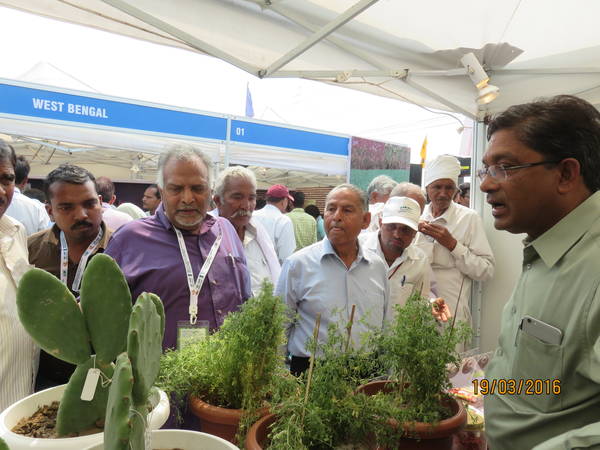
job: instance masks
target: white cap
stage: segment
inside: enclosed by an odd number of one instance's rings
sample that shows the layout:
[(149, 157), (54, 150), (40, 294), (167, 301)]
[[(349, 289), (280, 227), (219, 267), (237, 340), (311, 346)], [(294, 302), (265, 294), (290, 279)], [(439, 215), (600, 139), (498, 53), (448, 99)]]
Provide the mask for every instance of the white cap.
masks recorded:
[(390, 197), (384, 206), (382, 213), (382, 224), (398, 223), (406, 225), (418, 232), (418, 223), (421, 211), (420, 206), (415, 200), (407, 197)]
[(456, 157), (449, 155), (442, 155), (427, 163), (424, 169), (423, 180), (424, 178), (424, 186), (426, 187), (433, 182), (440, 179), (451, 179), (457, 186), (459, 177), (461, 170), (460, 163)]

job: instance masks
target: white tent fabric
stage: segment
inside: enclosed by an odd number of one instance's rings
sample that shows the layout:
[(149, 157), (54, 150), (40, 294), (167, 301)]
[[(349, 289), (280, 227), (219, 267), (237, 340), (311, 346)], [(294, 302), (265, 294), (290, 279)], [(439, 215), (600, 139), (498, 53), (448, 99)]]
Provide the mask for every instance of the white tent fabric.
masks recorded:
[[(395, 0), (180, 0), (29, 0), (0, 0), (1, 5), (158, 43), (194, 50), (216, 56), (260, 77), (302, 77), (320, 80), (441, 109), (456, 111), (475, 118), (538, 97), (566, 93), (574, 94), (600, 105), (600, 29), (595, 22), (600, 15), (600, 3), (594, 0), (567, 2), (537, 0), (473, 1), (468, 0), (407, 2)], [(491, 75), (491, 83), (500, 88), (500, 97), (481, 111), (475, 103), (476, 90), (459, 61), (462, 55), (472, 50)]]

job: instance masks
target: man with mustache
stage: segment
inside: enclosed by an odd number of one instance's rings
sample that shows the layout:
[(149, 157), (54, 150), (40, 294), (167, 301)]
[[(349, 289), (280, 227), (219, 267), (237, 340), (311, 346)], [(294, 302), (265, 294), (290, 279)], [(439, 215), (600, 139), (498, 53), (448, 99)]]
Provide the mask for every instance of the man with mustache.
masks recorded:
[[(37, 267), (47, 271), (61, 280), (77, 298), (83, 272), (90, 259), (96, 254), (105, 250), (111, 234), (102, 221), (101, 199), (98, 193), (94, 176), (84, 168), (69, 164), (63, 164), (48, 174), (44, 182), (44, 191), (47, 199), (46, 210), (55, 224), (47, 230), (33, 234), (28, 239), (29, 262)], [(75, 366), (57, 359), (42, 351), (40, 355), (40, 365), (36, 386), (37, 390), (67, 382)]]
[(18, 284), (21, 278), (29, 268), (26, 243), (26, 234), (24, 226), (16, 220), (6, 215), (6, 211), (10, 204), (15, 190), (15, 174), (16, 158), (13, 148), (0, 139), (0, 412), (10, 405), (32, 393), (33, 381), (36, 363), (36, 347), (28, 334), (23, 327), (18, 317), (16, 305), (16, 293)]
[(486, 193), (496, 229), (516, 234), (525, 233), (521, 274), (503, 311), (498, 348), (485, 371), (491, 385), (500, 379), (515, 385), (517, 392), (494, 391), (485, 396), (485, 426), (490, 448), (501, 450), (514, 449), (599, 449), (600, 444), (600, 272), (597, 268), (600, 257), (600, 113), (592, 104), (573, 96), (562, 95), (553, 98), (513, 106), (488, 121), (488, 148), (483, 157), (483, 169), (477, 174), (481, 181), (480, 189)]
[(175, 145), (162, 154), (159, 160), (157, 180), (162, 200), (154, 215), (127, 223), (114, 233), (106, 252), (115, 259), (125, 274), (134, 299), (143, 292), (156, 293), (164, 303), (166, 318), (163, 348), (175, 348), (184, 336), (198, 339), (207, 331), (220, 327), (228, 313), (237, 310), (242, 303), (251, 296), (250, 279), (241, 241), (235, 229), (227, 219), (213, 216), (207, 213), (211, 193), (210, 178), (212, 167), (210, 159), (199, 149), (188, 145)]
[(349, 321), (353, 305), (356, 306), (351, 336), (353, 344), (360, 345), (359, 338), (369, 327), (382, 328), (388, 297), (387, 268), (379, 256), (362, 245), (358, 239), (361, 230), (367, 228), (370, 222), (366, 194), (354, 185), (342, 184), (331, 190), (327, 196), (324, 217), (326, 238), (293, 254), (284, 262), (276, 291), (277, 295), (281, 295), (288, 306), (291, 316), (295, 318), (288, 330), (288, 351), (292, 356), (290, 370), (297, 375), (308, 369), (310, 353), (305, 344), (312, 337), (317, 315), (321, 316), (318, 340), (323, 343), (327, 338), (327, 330), (330, 323), (340, 322), (342, 327)]
[(256, 179), (253, 171), (241, 166), (233, 166), (227, 168), (220, 173), (216, 180), (213, 198), (218, 208), (210, 213), (229, 220), (234, 227), (243, 245), (250, 275), (252, 291), (254, 295), (259, 293), (264, 278), (276, 285), (281, 268), (271, 239), (262, 225), (252, 217), (256, 202)]
[(458, 305), (455, 319), (471, 322), (470, 301), (472, 281), (487, 281), (493, 276), (495, 261), (485, 233), (481, 219), (475, 211), (452, 201), (457, 191), (457, 183), (460, 172), (460, 163), (454, 156), (442, 155), (427, 164), (424, 171), (424, 183), (430, 203), (426, 205), (419, 224), (419, 232), (414, 244), (425, 252), (431, 264), (436, 283), (436, 294), (445, 300), (453, 313)]

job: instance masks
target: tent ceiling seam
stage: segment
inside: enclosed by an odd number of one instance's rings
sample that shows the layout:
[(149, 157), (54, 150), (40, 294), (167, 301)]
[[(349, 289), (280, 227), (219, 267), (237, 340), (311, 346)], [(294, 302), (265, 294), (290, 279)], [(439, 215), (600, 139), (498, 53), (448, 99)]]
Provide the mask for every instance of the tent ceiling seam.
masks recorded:
[(60, 2), (73, 8), (78, 9), (97, 16), (107, 20), (121, 24), (129, 27), (134, 28), (146, 33), (152, 34), (156, 36), (164, 39), (171, 40), (178, 43), (183, 43), (183, 42), (170, 36), (167, 34), (161, 34), (149, 29), (144, 28), (138, 25), (133, 24), (119, 19), (108, 16), (97, 11), (75, 4), (69, 2), (65, 0), (57, 0)]
[(275, 72), (331, 34), (380, 0), (361, 0), (355, 4), (337, 17), (314, 33), (293, 49), (282, 56), (267, 68), (259, 71), (259, 78), (268, 77), (271, 73)]
[(184, 31), (175, 27), (168, 23), (138, 8), (123, 0), (100, 0), (103, 2), (119, 10), (177, 38), (189, 46), (204, 53), (221, 59), (245, 71), (254, 75), (258, 75), (258, 67), (252, 65), (203, 41)]

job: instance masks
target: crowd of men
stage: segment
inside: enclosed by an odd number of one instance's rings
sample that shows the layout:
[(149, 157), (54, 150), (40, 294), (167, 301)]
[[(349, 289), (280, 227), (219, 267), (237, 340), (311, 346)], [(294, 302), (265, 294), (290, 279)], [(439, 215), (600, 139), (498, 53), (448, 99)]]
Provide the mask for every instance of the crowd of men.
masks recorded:
[[(371, 327), (383, 327), (394, 315), (394, 305), (402, 305), (416, 289), (432, 302), (432, 313), (441, 323), (454, 315), (469, 322), (472, 282), (492, 279), (495, 261), (479, 215), (467, 206), (470, 186), (458, 185), (459, 160), (446, 154), (427, 163), (423, 175), (425, 189), (410, 183), (397, 183), (386, 175), (373, 179), (366, 193), (352, 184), (341, 184), (327, 193), (324, 212), (306, 207), (304, 195), (277, 184), (268, 188), (265, 207), (256, 211), (257, 183), (253, 171), (237, 166), (224, 169), (213, 183), (211, 161), (195, 147), (177, 144), (160, 156), (156, 185), (148, 186), (141, 201), (148, 214), (131, 209), (117, 215), (114, 184), (105, 177), (95, 178), (87, 169), (65, 164), (50, 172), (44, 182), (45, 208), (19, 194), (27, 182), (28, 164), (0, 140), (0, 411), (36, 389), (66, 382), (74, 368), (37, 349), (18, 321), (14, 299), (20, 277), (33, 265), (58, 277), (77, 296), (85, 264), (99, 251), (111, 255), (123, 270), (134, 299), (144, 291), (160, 295), (166, 311), (165, 349), (177, 347), (182, 328), (199, 332), (218, 329), (225, 317), (258, 291), (264, 279), (272, 282), (294, 318), (287, 331), (291, 371), (297, 375), (307, 369), (310, 355), (306, 345), (320, 314), (319, 340), (325, 340), (329, 323), (346, 323), (355, 308), (352, 343), (359, 346), (362, 332)], [(560, 379), (561, 392), (537, 395), (492, 393), (486, 398), (486, 429), (491, 449), (591, 448), (600, 444), (600, 274), (596, 269), (600, 248), (600, 115), (593, 106), (575, 97), (562, 96), (513, 107), (489, 120), (488, 128), (489, 146), (483, 158), (483, 169), (477, 172), (497, 229), (525, 235), (522, 274), (503, 312), (499, 345), (486, 375), (489, 379), (522, 380)]]

